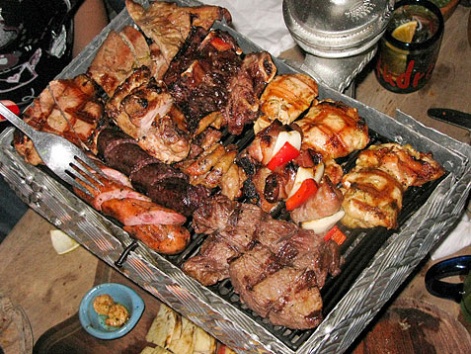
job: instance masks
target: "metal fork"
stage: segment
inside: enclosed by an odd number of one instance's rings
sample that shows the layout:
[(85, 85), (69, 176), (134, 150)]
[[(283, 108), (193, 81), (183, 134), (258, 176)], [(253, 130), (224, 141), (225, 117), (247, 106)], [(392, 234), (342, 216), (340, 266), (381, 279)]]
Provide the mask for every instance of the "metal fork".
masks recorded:
[(10, 111), (4, 104), (0, 103), (0, 114), (31, 139), (37, 152), (44, 163), (48, 168), (63, 180), (72, 186), (93, 197), (92, 193), (83, 184), (79, 183), (77, 179), (79, 179), (95, 190), (99, 190), (99, 186), (104, 184), (97, 177), (105, 175), (102, 171), (86, 154), (83, 150), (66, 139), (57, 135), (36, 130), (26, 123), (20, 118)]

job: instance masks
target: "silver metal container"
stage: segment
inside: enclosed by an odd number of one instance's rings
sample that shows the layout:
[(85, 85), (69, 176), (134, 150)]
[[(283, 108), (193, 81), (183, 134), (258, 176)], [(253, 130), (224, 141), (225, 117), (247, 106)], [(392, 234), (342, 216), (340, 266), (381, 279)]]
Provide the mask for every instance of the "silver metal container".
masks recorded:
[[(150, 293), (240, 353), (284, 353), (288, 354), (339, 353), (345, 352), (432, 248), (455, 224), (462, 214), (471, 189), (471, 146), (457, 141), (439, 132), (424, 126), (412, 118), (400, 113), (393, 119), (324, 85), (319, 86), (320, 99), (329, 98), (341, 101), (357, 109), (371, 130), (380, 134), (390, 141), (410, 144), (420, 151), (430, 152), (449, 172), (446, 177), (437, 184), (424, 202), (415, 207), (412, 213), (395, 232), (390, 234), (359, 272), (319, 326), (312, 331), (297, 331), (270, 326), (266, 321), (255, 316), (241, 306), (236, 296), (223, 296), (214, 288), (205, 287), (184, 273), (171, 258), (160, 255), (139, 242), (139, 247), (132, 249), (133, 240), (123, 229), (85, 203), (43, 169), (25, 163), (12, 146), (13, 128), (7, 128), (0, 136), (0, 172), (11, 187), (30, 207), (57, 227), (61, 229), (102, 260)], [(111, 29), (119, 30), (132, 22), (125, 10), (61, 73), (60, 78), (70, 78), (85, 71)], [(239, 34), (223, 24), (218, 23), (217, 27), (228, 32), (235, 37), (245, 52), (262, 50)], [(296, 71), (280, 60), (275, 59), (280, 74)], [(199, 4), (191, 0), (178, 0), (179, 4)], [(121, 262), (124, 253), (127, 257)]]
[(376, 44), (384, 32), (394, 5), (394, 0), (283, 0), (283, 15), (287, 27), (296, 42), (306, 53), (306, 57), (301, 69), (312, 75), (315, 79), (336, 90), (343, 92), (352, 82), (354, 78), (374, 56), (376, 51)]

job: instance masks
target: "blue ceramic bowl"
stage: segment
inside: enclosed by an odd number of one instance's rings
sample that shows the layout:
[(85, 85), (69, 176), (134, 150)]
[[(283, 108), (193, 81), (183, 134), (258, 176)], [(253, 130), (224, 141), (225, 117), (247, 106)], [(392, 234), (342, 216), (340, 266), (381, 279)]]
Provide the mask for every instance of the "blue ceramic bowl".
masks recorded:
[[(136, 325), (143, 312), (145, 305), (142, 299), (133, 289), (118, 283), (104, 283), (92, 288), (84, 297), (81, 302), (79, 310), (79, 319), (84, 329), (90, 334), (101, 339), (115, 339), (125, 335)], [(123, 305), (129, 311), (129, 320), (121, 327), (112, 327), (105, 324), (106, 316), (100, 315), (94, 310), (93, 305), (95, 297), (104, 294), (108, 294), (113, 298), (114, 302)]]

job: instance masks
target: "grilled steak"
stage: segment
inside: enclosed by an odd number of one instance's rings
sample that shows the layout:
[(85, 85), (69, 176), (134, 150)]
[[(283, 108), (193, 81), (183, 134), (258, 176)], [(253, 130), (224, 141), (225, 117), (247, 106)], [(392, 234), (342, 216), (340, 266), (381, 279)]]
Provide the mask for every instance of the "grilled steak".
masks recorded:
[(170, 2), (160, 1), (151, 2), (147, 8), (131, 0), (126, 0), (125, 4), (128, 12), (134, 21), (145, 34), (153, 43), (156, 48), (152, 49), (154, 59), (158, 68), (158, 76), (155, 78), (161, 78), (161, 74), (165, 73), (171, 61), (180, 49), (190, 33), (191, 26), (200, 27), (206, 30), (210, 28), (216, 20), (224, 20), (228, 23), (231, 23), (231, 15), (227, 10), (221, 7), (204, 5), (195, 7), (182, 7)]
[(120, 32), (110, 31), (104, 42), (98, 51), (90, 65), (87, 72), (102, 88), (110, 98), (113, 95), (117, 87), (124, 82), (134, 69), (144, 66), (151, 68), (152, 73), (156, 70), (154, 67), (154, 63), (151, 58), (150, 49), (143, 34), (138, 30), (131, 26), (125, 26)]
[(194, 28), (180, 52), (176, 55), (164, 77), (166, 83), (172, 96), (187, 118), (189, 131), (194, 132), (198, 130), (201, 122), (206, 117), (216, 112), (222, 114), (223, 126), (227, 126), (230, 133), (236, 135), (241, 133), (246, 124), (253, 122), (258, 116), (259, 98), (265, 86), (276, 74), (276, 68), (269, 54), (264, 52), (248, 54), (244, 59), (241, 55), (242, 51), (238, 46), (234, 38), (227, 33), (218, 30), (206, 31), (202, 28)]
[(237, 257), (240, 254), (221, 238), (220, 238), (215, 235), (209, 235), (204, 241), (198, 254), (195, 256), (187, 260), (182, 267), (183, 271), (192, 277), (196, 279), (202, 284), (206, 286), (213, 285), (222, 280), (229, 278), (229, 266), (230, 260)]
[(337, 246), (331, 242), (325, 242), (322, 237), (309, 230), (302, 230), (292, 222), (274, 219), (255, 205), (241, 203), (229, 200), (221, 195), (212, 198), (195, 211), (192, 223), (196, 232), (209, 234), (200, 253), (186, 261), (182, 268), (185, 272), (205, 285), (212, 285), (228, 276), (234, 288), (244, 303), (260, 315), (267, 318), (274, 324), (301, 329), (313, 328), (318, 325), (322, 318), (322, 301), (319, 290), (324, 284), (328, 274), (337, 275), (340, 270), (340, 257)]

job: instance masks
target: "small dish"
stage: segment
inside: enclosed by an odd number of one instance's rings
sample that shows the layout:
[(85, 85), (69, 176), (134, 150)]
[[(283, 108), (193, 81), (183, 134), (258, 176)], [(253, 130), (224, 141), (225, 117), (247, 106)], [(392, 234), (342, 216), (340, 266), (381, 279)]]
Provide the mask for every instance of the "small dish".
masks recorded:
[[(79, 319), (84, 329), (90, 334), (101, 339), (115, 339), (123, 336), (129, 332), (137, 323), (143, 312), (145, 305), (141, 297), (132, 289), (124, 285), (116, 283), (105, 283), (97, 286), (88, 291), (86, 295), (82, 299), (79, 310)], [(94, 300), (98, 295), (108, 294), (113, 298), (114, 302), (123, 305), (129, 311), (129, 318), (123, 326), (119, 327), (113, 327), (105, 324), (106, 316), (99, 315), (93, 307)]]

